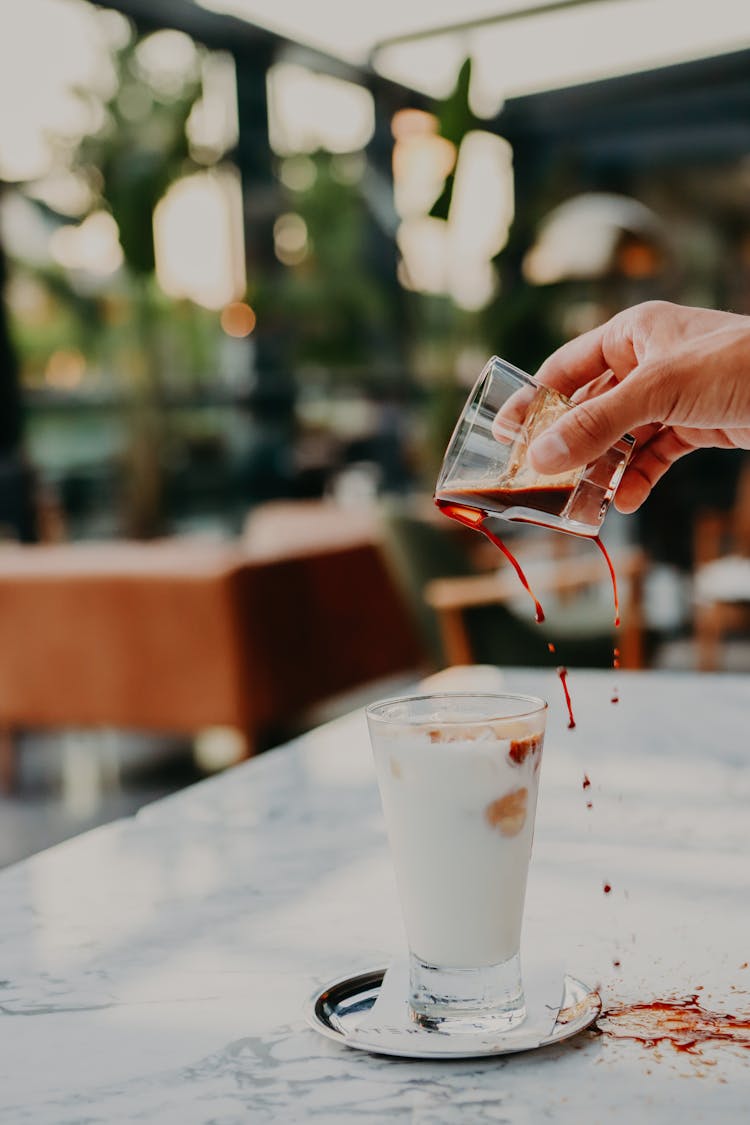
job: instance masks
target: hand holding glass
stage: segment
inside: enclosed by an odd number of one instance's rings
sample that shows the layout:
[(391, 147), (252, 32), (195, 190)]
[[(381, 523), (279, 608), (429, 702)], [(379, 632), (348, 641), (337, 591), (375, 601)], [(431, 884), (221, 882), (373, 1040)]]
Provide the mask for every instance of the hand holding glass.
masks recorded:
[(562, 395), (539, 384), (528, 375), (495, 356), (486, 365), (470, 395), (447, 448), (435, 495), (439, 507), (461, 507), (514, 521), (532, 522), (584, 536), (597, 535), (635, 442), (629, 434), (624, 436), (591, 464), (560, 474), (542, 474), (533, 469), (528, 459), (528, 449), (532, 441), (574, 404)]

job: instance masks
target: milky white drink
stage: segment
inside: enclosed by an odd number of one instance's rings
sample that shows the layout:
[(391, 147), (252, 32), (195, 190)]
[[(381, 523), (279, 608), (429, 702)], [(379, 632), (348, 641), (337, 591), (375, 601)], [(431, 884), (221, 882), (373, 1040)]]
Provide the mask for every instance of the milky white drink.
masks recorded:
[(369, 716), (377, 773), (411, 955), (424, 965), (450, 970), (477, 970), (501, 965), (518, 956), (529, 859), (531, 850), (544, 731), (544, 703), (523, 697), (446, 695), (410, 708), (413, 721), (404, 723), (399, 712), (378, 722)]

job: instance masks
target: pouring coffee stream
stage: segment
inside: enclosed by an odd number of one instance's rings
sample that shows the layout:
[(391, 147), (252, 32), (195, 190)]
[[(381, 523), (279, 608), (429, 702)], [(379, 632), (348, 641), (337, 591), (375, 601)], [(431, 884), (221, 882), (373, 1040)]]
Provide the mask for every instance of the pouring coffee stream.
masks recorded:
[[(496, 517), (556, 529), (583, 538), (593, 538), (606, 562), (612, 582), (615, 607), (615, 627), (620, 621), (616, 578), (612, 562), (599, 537), (602, 522), (634, 448), (634, 438), (627, 433), (587, 465), (549, 476), (538, 472), (530, 462), (529, 451), (537, 437), (576, 406), (568, 399), (496, 355), (487, 362), (468, 397), (446, 449), (435, 492), (435, 503), (447, 516), (484, 534), (506, 557), (534, 603), (536, 622), (544, 623), (544, 611), (517, 559), (493, 528)], [(565, 668), (557, 669), (565, 693), (570, 728), (575, 727)], [(616, 689), (611, 696), (614, 703), (619, 699)]]
[[(534, 602), (536, 623), (541, 624), (545, 621), (544, 610), (519, 562), (501, 538), (489, 528), (490, 512), (529, 503), (528, 489), (523, 490), (523, 499), (515, 494), (519, 490), (506, 489), (490, 490), (468, 489), (451, 499), (435, 498), (436, 506), (448, 517), (464, 525), (479, 531), (502, 552), (511, 564), (522, 585)], [(570, 488), (551, 488), (533, 490), (539, 493), (545, 506), (541, 507), (539, 497), (534, 498), (538, 510), (555, 514), (563, 509), (570, 495)], [(597, 534), (593, 539), (605, 559), (612, 584), (615, 616), (614, 621), (615, 628), (620, 627), (619, 598), (615, 571), (610, 555)], [(568, 716), (568, 727), (573, 730), (576, 726), (568, 682), (568, 670), (563, 666), (558, 666), (557, 671), (563, 690)], [(616, 646), (613, 650), (613, 668), (617, 669), (620, 665), (620, 650)], [(611, 697), (611, 703), (619, 703), (619, 693), (615, 687)], [(556, 647), (551, 641), (547, 645), (549, 653), (556, 654)], [(484, 500), (488, 507), (480, 506), (480, 500)]]

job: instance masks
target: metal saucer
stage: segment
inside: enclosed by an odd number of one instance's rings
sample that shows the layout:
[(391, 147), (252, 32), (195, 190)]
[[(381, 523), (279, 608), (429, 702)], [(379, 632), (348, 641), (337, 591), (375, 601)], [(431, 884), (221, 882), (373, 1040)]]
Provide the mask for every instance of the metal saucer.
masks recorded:
[[(520, 1050), (537, 1048), (520, 1047), (500, 1033), (493, 1042), (470, 1046), (463, 1036), (457, 1038), (455, 1049), (446, 1051), (444, 1042), (438, 1055), (430, 1048), (429, 1033), (408, 1036), (402, 1048), (385, 1048), (375, 1040), (365, 1045), (360, 1034), (356, 1043), (350, 1041), (353, 1033), (377, 999), (386, 970), (378, 968), (352, 976), (338, 978), (313, 994), (304, 1010), (307, 1021), (316, 1031), (334, 1041), (375, 1054), (415, 1058), (470, 1058), (515, 1053)], [(599, 994), (574, 977), (565, 974), (563, 985), (563, 999), (552, 1033), (537, 1045), (543, 1047), (559, 1043), (575, 1035), (592, 1024), (601, 1013), (602, 1003)]]

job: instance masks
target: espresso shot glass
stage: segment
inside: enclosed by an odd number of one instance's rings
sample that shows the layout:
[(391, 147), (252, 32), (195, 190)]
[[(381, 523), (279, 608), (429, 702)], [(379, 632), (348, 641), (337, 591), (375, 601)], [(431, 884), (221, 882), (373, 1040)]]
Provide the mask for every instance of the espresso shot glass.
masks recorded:
[(498, 357), (490, 358), (470, 394), (448, 445), (435, 491), (435, 500), (440, 508), (466, 509), (512, 521), (538, 524), (581, 536), (597, 536), (634, 446), (634, 438), (626, 434), (597, 459), (571, 471), (555, 474), (541, 474), (531, 466), (527, 451), (534, 440), (574, 405), (566, 396), (535, 382), (532, 377)]

